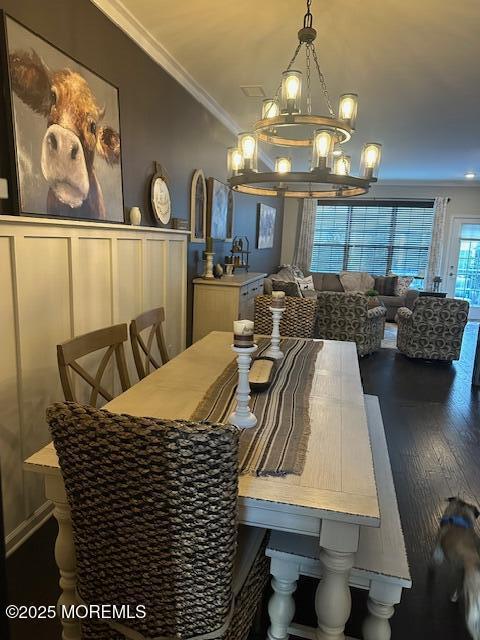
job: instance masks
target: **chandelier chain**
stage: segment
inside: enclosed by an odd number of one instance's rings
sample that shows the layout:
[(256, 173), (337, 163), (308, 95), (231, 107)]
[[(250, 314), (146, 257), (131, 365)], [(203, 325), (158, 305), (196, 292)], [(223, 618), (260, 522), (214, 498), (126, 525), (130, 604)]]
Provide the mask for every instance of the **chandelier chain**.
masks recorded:
[(315, 47), (313, 43), (311, 44), (313, 56), (317, 70), (319, 76), (320, 82), (324, 96), (329, 112), (332, 117), (335, 117), (335, 113), (331, 103), (325, 79), (320, 67)]
[(310, 59), (311, 47), (310, 43), (306, 43), (306, 82), (307, 86), (306, 99), (306, 104), (307, 114), (311, 115), (312, 111), (311, 88), (311, 64)]
[(291, 59), (287, 67), (287, 71), (291, 69), (296, 59), (301, 48), (303, 43), (300, 40)]
[(312, 0), (307, 0), (307, 12), (304, 17), (304, 28), (311, 28), (313, 23), (313, 16), (310, 10), (312, 2)]
[[(288, 71), (291, 69), (296, 59), (301, 48), (303, 43), (299, 42), (291, 59), (286, 69)], [(280, 82), (276, 89), (274, 97), (275, 101), (279, 101), (278, 100), (280, 94), (281, 86), (282, 83)]]

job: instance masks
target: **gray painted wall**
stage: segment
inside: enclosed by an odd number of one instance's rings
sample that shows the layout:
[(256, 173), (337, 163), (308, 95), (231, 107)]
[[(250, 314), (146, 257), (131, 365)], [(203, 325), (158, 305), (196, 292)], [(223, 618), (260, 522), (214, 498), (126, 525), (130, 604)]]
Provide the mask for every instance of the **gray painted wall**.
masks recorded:
[[(153, 172), (153, 161), (158, 161), (167, 169), (173, 206), (173, 217), (189, 218), (190, 182), (194, 169), (203, 168), (205, 175), (226, 181), (226, 148), (234, 144), (236, 138), (170, 76), (151, 59), (92, 4), (85, 0), (0, 0), (0, 7), (19, 21), (115, 85), (119, 88), (124, 197), (125, 209), (139, 205), (143, 213), (143, 224), (151, 225), (155, 224), (149, 205), (149, 180)], [(253, 250), (251, 261), (252, 270), (270, 272), (276, 267), (280, 260), (283, 207), (282, 200), (264, 199), (266, 203), (277, 207), (277, 221), (275, 245), (273, 249), (255, 250), (257, 198), (236, 195), (234, 233), (248, 236)], [(197, 260), (203, 245), (191, 244), (189, 251), (189, 281), (195, 276), (200, 268)], [(7, 175), (9, 160), (3, 144), (0, 153), (0, 175)], [(215, 250), (222, 259), (229, 247), (216, 242)], [(189, 335), (191, 330), (191, 286), (189, 286)], [(11, 213), (9, 202), (2, 202), (0, 211)], [(2, 140), (5, 140), (4, 117), (2, 113)]]

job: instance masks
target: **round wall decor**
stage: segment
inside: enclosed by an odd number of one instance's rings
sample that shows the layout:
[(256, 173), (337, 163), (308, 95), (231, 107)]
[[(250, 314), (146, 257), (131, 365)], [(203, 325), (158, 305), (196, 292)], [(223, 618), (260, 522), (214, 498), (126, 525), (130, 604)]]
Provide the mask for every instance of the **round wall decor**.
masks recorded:
[(164, 173), (160, 164), (156, 162), (155, 165), (155, 172), (151, 182), (151, 202), (153, 211), (156, 218), (159, 222), (165, 225), (169, 223), (171, 216), (171, 201), (169, 191)]

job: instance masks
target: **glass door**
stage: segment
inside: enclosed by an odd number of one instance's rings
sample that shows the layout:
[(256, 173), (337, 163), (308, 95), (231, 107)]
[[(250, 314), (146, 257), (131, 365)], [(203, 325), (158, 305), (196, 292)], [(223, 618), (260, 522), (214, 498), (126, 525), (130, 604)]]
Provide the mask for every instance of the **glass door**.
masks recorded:
[(449, 293), (455, 297), (468, 299), (471, 309), (469, 318), (480, 318), (480, 223), (462, 223), (457, 226), (452, 249), (451, 262), (448, 273)]

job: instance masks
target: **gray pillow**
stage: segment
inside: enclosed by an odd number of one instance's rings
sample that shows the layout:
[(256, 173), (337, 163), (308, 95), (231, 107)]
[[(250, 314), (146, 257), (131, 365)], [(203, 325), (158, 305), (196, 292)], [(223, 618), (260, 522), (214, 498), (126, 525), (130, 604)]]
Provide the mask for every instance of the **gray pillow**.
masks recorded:
[(373, 288), (375, 281), (373, 277), (366, 272), (343, 271), (339, 274), (340, 280), (345, 292), (360, 292), (364, 293), (368, 290)]
[(341, 283), (340, 278), (338, 274), (330, 273), (324, 273), (323, 276), (322, 290), (325, 291), (340, 292), (344, 292), (344, 289)]
[(375, 278), (374, 288), (378, 293), (379, 295), (390, 296), (395, 296), (394, 292), (397, 279), (397, 276), (381, 276)]
[(302, 297), (300, 289), (296, 282), (287, 282), (280, 280), (272, 279), (272, 291), (284, 291), (286, 296), (293, 297)]

